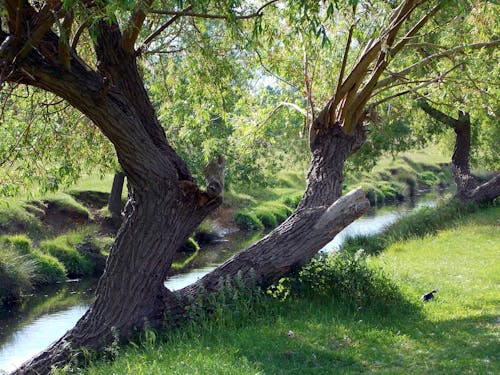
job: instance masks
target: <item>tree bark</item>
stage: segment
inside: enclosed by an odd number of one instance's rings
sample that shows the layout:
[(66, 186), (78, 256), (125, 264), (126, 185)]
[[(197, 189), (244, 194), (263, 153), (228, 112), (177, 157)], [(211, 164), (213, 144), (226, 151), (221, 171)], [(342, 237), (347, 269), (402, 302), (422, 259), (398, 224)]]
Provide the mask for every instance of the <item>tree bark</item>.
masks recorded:
[(113, 179), (113, 182), (108, 201), (108, 209), (114, 221), (121, 222), (122, 206), (122, 195), (125, 177), (125, 174), (122, 172), (116, 172)]
[(463, 202), (475, 202), (479, 203), (490, 202), (500, 195), (500, 173), (485, 183), (480, 184), (470, 171), (469, 161), (471, 145), (471, 125), (469, 113), (458, 111), (458, 118), (456, 119), (431, 106), (426, 100), (420, 100), (418, 103), (421, 109), (434, 119), (448, 126), (453, 128), (456, 135), (454, 149), (451, 166), (452, 175), (457, 187), (456, 197)]
[[(152, 327), (159, 327), (166, 311), (176, 320), (182, 316), (177, 313), (191, 296), (217, 289), (220, 277), (233, 277), (239, 272), (244, 277), (265, 286), (310, 258), (342, 229), (365, 211), (369, 205), (360, 190), (334, 204), (341, 194), (343, 165), (347, 157), (361, 146), (365, 138), (363, 129), (358, 124), (350, 134), (345, 134), (339, 123), (330, 124), (330, 112), (326, 108), (312, 125), (314, 136), (311, 140), (312, 161), (305, 194), (295, 213), (273, 232), (208, 275), (197, 283), (175, 295), (163, 286), (174, 254), (205, 217), (222, 202), (223, 174), (223, 159), (218, 160), (211, 172), (206, 191), (199, 189), (184, 162), (169, 145), (141, 80), (134, 53), (123, 49), (120, 30), (115, 23), (98, 22), (95, 43), (98, 71), (94, 71), (81, 60), (72, 49), (68, 60), (58, 61), (59, 38), (50, 29), (35, 42), (20, 43), (24, 38), (13, 38), (5, 32), (0, 32), (2, 78), (12, 82), (35, 86), (56, 94), (78, 109), (96, 124), (115, 147), (118, 159), (131, 188), (125, 216), (96, 291), (96, 300), (75, 326), (49, 348), (21, 366), (15, 374), (47, 374), (53, 366), (65, 366), (81, 348), (100, 349), (113, 342), (115, 335), (127, 339), (147, 323)], [(9, 8), (8, 13), (14, 21), (9, 23), (10, 32), (16, 32), (16, 24), (26, 25), (28, 31), (37, 11), (28, 6), (23, 12)], [(19, 59), (19, 43), (29, 50)]]
[(307, 262), (345, 227), (358, 218), (371, 206), (359, 187), (342, 198), (343, 167), (347, 157), (358, 150), (366, 139), (362, 126), (358, 125), (352, 134), (345, 134), (341, 126), (337, 122), (332, 128), (326, 125), (323, 111), (313, 124), (318, 134), (311, 143), (312, 160), (308, 174), (306, 189), (302, 199), (294, 213), (284, 222), (269, 234), (216, 269), (195, 283), (177, 292), (175, 296), (167, 295), (169, 300), (167, 308), (170, 321), (175, 321), (175, 316), (182, 314), (186, 305), (201, 294), (217, 290), (221, 278), (233, 278), (237, 276), (265, 287), (277, 280), (291, 270)]

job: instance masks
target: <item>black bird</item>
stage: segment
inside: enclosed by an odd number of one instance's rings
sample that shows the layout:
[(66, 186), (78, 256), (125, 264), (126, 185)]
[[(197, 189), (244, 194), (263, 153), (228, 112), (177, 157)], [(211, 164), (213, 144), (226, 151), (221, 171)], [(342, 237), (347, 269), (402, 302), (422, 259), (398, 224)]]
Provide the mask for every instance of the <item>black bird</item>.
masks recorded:
[(437, 290), (432, 290), (431, 292), (424, 294), (421, 298), (423, 302), (426, 302), (434, 298), (434, 293), (436, 293), (439, 291)]

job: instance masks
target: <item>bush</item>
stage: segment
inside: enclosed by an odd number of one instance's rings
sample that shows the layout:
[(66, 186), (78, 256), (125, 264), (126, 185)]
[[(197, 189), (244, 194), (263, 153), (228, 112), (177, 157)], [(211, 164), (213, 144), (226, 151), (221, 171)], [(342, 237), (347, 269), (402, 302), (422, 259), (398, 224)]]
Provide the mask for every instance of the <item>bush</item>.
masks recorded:
[(263, 230), (264, 226), (260, 220), (256, 216), (255, 212), (246, 210), (245, 211), (241, 211), (236, 214), (235, 219), (236, 224), (243, 228), (243, 229), (254, 230)]
[(294, 209), (297, 207), (301, 200), (303, 195), (304, 194), (300, 192), (298, 193), (297, 193), (285, 196), (282, 200), (283, 204), (292, 209)]
[(4, 248), (7, 248), (19, 255), (32, 262), (34, 269), (33, 268), (32, 283), (35, 285), (40, 285), (64, 281), (66, 277), (66, 270), (62, 264), (57, 259), (50, 255), (41, 252), (33, 248), (31, 240), (26, 235), (12, 235), (2, 237), (2, 243)]
[(20, 235), (11, 235), (3, 236), (1, 241), (4, 247), (11, 247), (17, 252), (22, 255), (26, 255), (31, 253), (32, 249), (32, 242), (27, 236), (19, 234)]
[(32, 214), (27, 211), (19, 202), (6, 200), (2, 200), (0, 203), (0, 232), (5, 233), (16, 233), (27, 232), (33, 234), (38, 234), (42, 231), (40, 221)]
[(433, 171), (425, 171), (418, 174), (418, 181), (428, 186), (433, 186), (438, 182), (439, 178)]
[(81, 254), (76, 250), (64, 244), (58, 243), (57, 238), (56, 240), (46, 241), (40, 246), (42, 250), (58, 259), (65, 266), (69, 278), (76, 278), (92, 274), (94, 269), (92, 262)]
[(369, 267), (365, 253), (361, 251), (355, 254), (341, 252), (333, 254), (322, 254), (312, 259), (310, 263), (289, 277), (280, 280), (280, 282), (269, 289), (270, 294), (280, 298), (306, 297), (319, 298), (329, 297), (340, 301), (344, 304), (352, 304), (359, 308), (371, 307), (376, 309), (389, 310), (398, 307), (410, 305), (394, 282), (384, 275), (380, 268)]
[(267, 211), (265, 207), (260, 207), (256, 209), (255, 210), (255, 214), (256, 216), (264, 226), (265, 228), (270, 229), (275, 228), (278, 224), (278, 222), (276, 218), (271, 212)]
[(33, 248), (32, 253), (32, 258), (35, 262), (35, 273), (34, 282), (36, 285), (51, 284), (61, 282), (63, 282), (66, 278), (67, 271), (63, 264), (57, 259), (51, 255), (42, 253), (42, 252)]

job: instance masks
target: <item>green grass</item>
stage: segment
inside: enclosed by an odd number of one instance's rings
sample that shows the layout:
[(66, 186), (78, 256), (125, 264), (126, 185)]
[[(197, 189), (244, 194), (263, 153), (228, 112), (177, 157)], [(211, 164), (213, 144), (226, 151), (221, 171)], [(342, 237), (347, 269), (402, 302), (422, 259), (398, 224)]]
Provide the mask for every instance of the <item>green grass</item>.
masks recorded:
[[(300, 201), (305, 187), (303, 176), (299, 173), (288, 171), (283, 171), (277, 177), (276, 182), (276, 186), (272, 188), (261, 188), (255, 187), (246, 194), (242, 193), (236, 194), (232, 193), (229, 204), (237, 202), (236, 208), (239, 208), (235, 215), (235, 222), (241, 227), (248, 230), (253, 230), (272, 229), (284, 221), (293, 211)], [(235, 197), (239, 197), (238, 202)]]
[[(435, 208), (427, 207), (423, 207), (398, 220), (386, 228), (383, 232), (372, 235), (362, 236), (347, 238), (342, 247), (344, 251), (354, 252), (361, 248), (370, 254), (377, 254), (393, 243), (415, 237), (422, 237), (431, 234), (435, 234), (438, 230), (448, 228), (454, 225), (464, 217), (470, 215), (481, 208), (476, 205), (470, 204), (465, 204), (457, 200), (451, 200)], [(483, 213), (482, 215), (489, 215)]]
[(35, 236), (40, 234), (42, 230), (41, 224), (38, 218), (32, 213), (28, 211), (25, 203), (19, 200), (11, 198), (5, 198), (0, 200), (0, 232), (5, 233), (28, 233), (31, 235)]
[(33, 271), (30, 282), (35, 286), (39, 286), (47, 284), (51, 284), (64, 281), (66, 278), (66, 270), (63, 264), (54, 257), (49, 254), (44, 253), (33, 247), (32, 241), (25, 235), (6, 235), (1, 237), (1, 242), (3, 250), (8, 249), (19, 255), (23, 259), (27, 262), (31, 263), (31, 267), (33, 267)]
[[(94, 258), (90, 256), (91, 252), (99, 255), (100, 251), (98, 244), (91, 237), (89, 228), (88, 228), (85, 230), (70, 232), (52, 239), (44, 241), (40, 244), (40, 248), (43, 253), (51, 255), (59, 260), (65, 267), (69, 278), (76, 278), (85, 276), (89, 276), (93, 274), (96, 266)], [(85, 243), (87, 251), (79, 251)]]
[(86, 218), (90, 218), (91, 216), (90, 212), (85, 206), (78, 202), (70, 195), (63, 193), (56, 193), (45, 197), (45, 200), (48, 204), (53, 206), (57, 211), (72, 213), (78, 216)]
[[(204, 317), (168, 335), (150, 331), (137, 343), (122, 349), (115, 348), (116, 359), (111, 363), (92, 361), (84, 373), (115, 374), (353, 374), (362, 373), (407, 374), (494, 374), (500, 372), (498, 317), (499, 313), (500, 253), (500, 207), (492, 207), (462, 216), (454, 226), (430, 236), (393, 244), (382, 255), (357, 263), (352, 259), (336, 263), (337, 271), (333, 273), (312, 271), (323, 277), (300, 281), (304, 285), (322, 285), (330, 291), (312, 288), (313, 292), (291, 293), (283, 300), (261, 295), (256, 299), (241, 298), (234, 304), (223, 298), (211, 318)], [(358, 290), (380, 297), (368, 304), (359, 302), (350, 291)], [(439, 289), (435, 299), (425, 304), (420, 301), (420, 295), (435, 288)], [(344, 284), (349, 280), (365, 280), (361, 283)], [(335, 290), (336, 283), (347, 294)]]
[(399, 154), (396, 158), (388, 157), (382, 158), (370, 172), (363, 172), (355, 171), (346, 173), (345, 183), (343, 187), (344, 193), (353, 189), (358, 186), (362, 186), (363, 190), (372, 205), (377, 205), (398, 202), (406, 196), (412, 196), (416, 194), (417, 189), (442, 188), (449, 186), (452, 180), (450, 169), (448, 165), (450, 161), (449, 157), (442, 155), (435, 147), (431, 147), (423, 150)]

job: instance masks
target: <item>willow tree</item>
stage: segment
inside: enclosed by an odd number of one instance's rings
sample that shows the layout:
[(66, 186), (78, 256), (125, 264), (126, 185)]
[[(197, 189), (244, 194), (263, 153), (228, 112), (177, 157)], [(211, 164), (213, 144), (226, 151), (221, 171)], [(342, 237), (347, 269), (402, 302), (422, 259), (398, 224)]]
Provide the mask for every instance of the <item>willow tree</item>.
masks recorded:
[[(125, 339), (147, 323), (154, 327), (161, 325), (166, 314), (171, 322), (178, 319), (191, 298), (217, 290), (220, 278), (238, 276), (264, 286), (313, 256), (342, 229), (365, 211), (369, 204), (359, 189), (341, 198), (343, 169), (347, 157), (358, 150), (366, 140), (365, 125), (376, 116), (369, 101), (406, 73), (393, 74), (388, 68), (413, 39), (427, 37), (429, 21), (435, 17), (441, 8), (440, 1), (404, 0), (392, 5), (380, 1), (380, 9), (372, 8), (372, 2), (289, 1), (284, 6), (273, 0), (252, 9), (245, 1), (144, 1), (127, 3), (131, 8), (110, 2), (87, 1), (82, 2), (3, 0), (0, 56), (1, 82), (38, 87), (59, 96), (93, 122), (114, 146), (118, 160), (131, 188), (126, 215), (110, 253), (105, 271), (96, 289), (96, 300), (73, 328), (46, 350), (22, 366), (18, 373), (47, 373), (51, 367), (65, 364), (78, 348), (99, 349), (111, 342), (116, 331)], [(222, 160), (214, 161), (206, 189), (198, 186), (185, 162), (169, 143), (144, 84), (138, 63), (145, 50), (182, 19), (223, 19), (234, 25), (252, 18), (263, 19), (268, 10), (284, 13), (291, 23), (306, 24), (316, 34), (326, 33), (345, 14), (352, 21), (345, 33), (332, 32), (329, 39), (337, 37), (345, 45), (339, 58), (330, 60), (339, 67), (336, 77), (324, 76), (336, 83), (330, 95), (313, 105), (310, 84), (307, 89), (309, 140), (311, 159), (304, 196), (294, 213), (274, 231), (194, 284), (174, 293), (165, 288), (164, 282), (174, 254), (205, 216), (222, 203)], [(371, 38), (356, 40), (356, 30), (364, 22), (376, 24)], [(79, 44), (86, 30), (93, 47), (93, 53)], [(197, 32), (194, 20), (188, 28), (177, 30), (188, 34)], [(290, 9), (296, 10), (299, 17), (290, 17)]]

